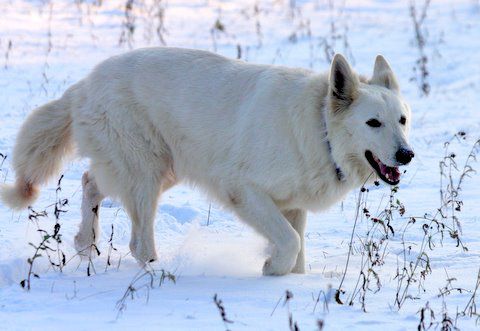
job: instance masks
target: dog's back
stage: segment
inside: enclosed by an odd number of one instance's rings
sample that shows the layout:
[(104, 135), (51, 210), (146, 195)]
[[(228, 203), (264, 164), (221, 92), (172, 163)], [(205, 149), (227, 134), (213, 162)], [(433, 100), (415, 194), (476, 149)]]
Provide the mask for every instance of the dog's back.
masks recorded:
[[(158, 134), (167, 146), (151, 146), (157, 152), (167, 150), (172, 161), (176, 178), (197, 183), (218, 196), (219, 188), (213, 187), (211, 183), (226, 184), (241, 180), (252, 180), (265, 187), (272, 184), (271, 176), (289, 183), (298, 179), (298, 173), (288, 177), (283, 168), (298, 169), (297, 141), (293, 136), (296, 123), (292, 122), (292, 108), (303, 107), (302, 100), (291, 96), (302, 95), (310, 83), (312, 74), (306, 70), (250, 64), (225, 58), (208, 52), (173, 48), (147, 48), (112, 58), (99, 65), (85, 81), (90, 103), (81, 110), (78, 122), (93, 122), (89, 127), (82, 128), (82, 133), (101, 121), (99, 109), (106, 110), (101, 116), (113, 116), (110, 126), (116, 124), (119, 129), (129, 123), (142, 123), (139, 127), (123, 128), (129, 132), (143, 130), (146, 139), (158, 140)], [(93, 152), (89, 145), (81, 149), (83, 155), (91, 158)], [(320, 84), (319, 90), (326, 88)]]

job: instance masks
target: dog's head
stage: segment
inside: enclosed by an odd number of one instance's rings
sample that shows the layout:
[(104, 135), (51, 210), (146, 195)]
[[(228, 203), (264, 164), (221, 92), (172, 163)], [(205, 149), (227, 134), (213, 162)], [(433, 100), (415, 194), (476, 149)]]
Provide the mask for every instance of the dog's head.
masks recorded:
[(359, 78), (352, 70), (345, 58), (337, 53), (332, 62), (329, 83), (328, 109), (326, 116), (328, 135), (332, 149), (333, 158), (341, 169), (363, 180), (369, 177), (372, 171), (383, 181), (391, 185), (397, 185), (400, 180), (400, 172), (398, 167), (409, 163), (415, 155), (408, 143), (408, 136), (411, 119), (411, 110), (400, 94), (399, 87), (394, 74), (386, 60), (380, 55), (376, 58), (372, 78), (368, 80)]

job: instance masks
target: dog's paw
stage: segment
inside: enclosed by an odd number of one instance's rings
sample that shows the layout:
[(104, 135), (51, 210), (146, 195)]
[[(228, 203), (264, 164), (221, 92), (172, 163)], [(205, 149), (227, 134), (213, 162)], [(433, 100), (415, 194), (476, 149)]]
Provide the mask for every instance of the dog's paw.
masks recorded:
[(89, 236), (85, 236), (83, 233), (79, 233), (75, 236), (74, 241), (75, 248), (77, 252), (77, 253), (80, 257), (84, 257), (93, 258), (97, 256), (98, 252), (95, 246), (95, 242), (93, 239), (93, 235)]
[(288, 274), (292, 270), (294, 262), (293, 264), (286, 264), (283, 262), (279, 263), (277, 259), (268, 258), (265, 262), (263, 268), (263, 275), (266, 276), (278, 276)]
[(305, 274), (306, 270), (305, 272), (305, 264), (303, 263), (299, 264), (298, 262), (291, 271), (291, 273), (304, 274)]
[(296, 260), (296, 264), (295, 265), (291, 271), (293, 273), (301, 274), (305, 274), (305, 262), (304, 251), (302, 250), (298, 255)]
[(274, 252), (271, 257), (266, 260), (263, 267), (263, 275), (270, 276), (277, 275), (284, 275), (290, 273), (295, 266), (297, 262), (297, 258), (301, 250), (301, 244), (299, 235), (294, 231), (292, 230), (290, 238), (281, 242), (281, 244), (274, 245)]
[(297, 251), (289, 251), (291, 252), (286, 252), (282, 254), (275, 254), (271, 257), (266, 260), (263, 267), (263, 275), (268, 276), (275, 276), (284, 275), (290, 273), (295, 266), (297, 257)]
[(155, 252), (151, 253), (152, 252), (145, 254), (139, 254), (131, 252), (133, 256), (140, 266), (144, 266), (147, 264), (158, 260), (158, 258)]
[(146, 245), (140, 241), (136, 241), (138, 242), (132, 243), (130, 244), (130, 248), (132, 256), (136, 259), (139, 264), (144, 265), (149, 262), (152, 262), (159, 259), (158, 258), (155, 249), (156, 248), (146, 247), (149, 245)]

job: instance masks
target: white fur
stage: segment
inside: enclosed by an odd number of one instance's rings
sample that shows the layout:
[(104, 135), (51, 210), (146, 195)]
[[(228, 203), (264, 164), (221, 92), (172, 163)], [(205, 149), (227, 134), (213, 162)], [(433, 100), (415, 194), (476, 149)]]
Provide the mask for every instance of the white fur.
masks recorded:
[[(371, 83), (360, 80), (342, 56), (336, 56), (332, 66), (331, 82), (340, 72), (347, 83), (344, 93), (351, 93), (353, 104), (333, 108), (334, 98), (328, 74), (317, 74), (305, 70), (245, 63), (202, 51), (173, 48), (147, 48), (113, 57), (98, 65), (90, 75), (66, 91), (62, 98), (38, 109), (27, 120), (20, 131), (14, 153), (17, 183), (41, 184), (58, 170), (63, 156), (70, 148), (70, 136), (78, 147), (80, 155), (91, 159), (91, 170), (83, 179), (84, 199), (82, 206), (82, 224), (76, 239), (77, 249), (82, 250), (94, 243), (98, 235), (98, 216), (90, 209), (105, 196), (119, 197), (132, 219), (132, 236), (130, 246), (133, 256), (142, 262), (156, 258), (153, 227), (158, 198), (163, 191), (180, 182), (188, 182), (203, 188), (265, 237), (273, 244), (274, 252), (264, 265), (264, 274), (281, 275), (292, 271), (304, 273), (304, 238), (306, 210), (322, 210), (343, 198), (350, 190), (363, 184), (373, 171), (363, 154), (367, 147), (389, 164), (399, 144), (406, 144), (407, 129), (399, 127), (397, 118), (401, 112), (409, 115), (408, 108), (399, 96), (396, 81), (386, 61), (380, 57)], [(389, 124), (384, 129), (374, 133), (364, 122), (370, 117), (379, 115)], [(341, 182), (336, 175), (335, 164), (341, 168), (345, 178)], [(330, 153), (326, 140), (326, 125), (332, 149)], [(7, 190), (3, 196), (6, 203), (19, 198), (9, 199)], [(9, 205), (23, 205), (15, 202)]]
[(76, 250), (81, 256), (94, 257), (96, 251), (93, 246), (98, 243), (99, 235), (99, 228), (98, 215), (100, 204), (104, 197), (99, 191), (96, 185), (94, 178), (87, 172), (85, 172), (82, 177), (82, 187), (83, 193), (81, 210), (82, 214), (82, 221), (78, 232), (74, 241)]
[(8, 206), (9, 206), (13, 209), (18, 210), (23, 209), (27, 207), (35, 201), (38, 196), (38, 189), (32, 194), (25, 194), (23, 186), (16, 185), (0, 184), (0, 200), (4, 202)]

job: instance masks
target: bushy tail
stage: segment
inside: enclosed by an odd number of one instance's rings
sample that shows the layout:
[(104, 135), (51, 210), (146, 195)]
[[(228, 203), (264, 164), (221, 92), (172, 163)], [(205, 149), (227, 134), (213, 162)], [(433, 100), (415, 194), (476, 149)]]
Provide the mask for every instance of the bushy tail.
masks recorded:
[(58, 174), (64, 158), (73, 148), (72, 142), (70, 101), (66, 93), (62, 98), (51, 102), (36, 109), (27, 117), (18, 134), (13, 153), (13, 165), (16, 175), (16, 181), (14, 185), (3, 185), (0, 189), (0, 199), (11, 208), (16, 209), (26, 208), (34, 202), (38, 196), (38, 186), (44, 183), (53, 176)]

